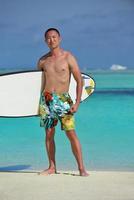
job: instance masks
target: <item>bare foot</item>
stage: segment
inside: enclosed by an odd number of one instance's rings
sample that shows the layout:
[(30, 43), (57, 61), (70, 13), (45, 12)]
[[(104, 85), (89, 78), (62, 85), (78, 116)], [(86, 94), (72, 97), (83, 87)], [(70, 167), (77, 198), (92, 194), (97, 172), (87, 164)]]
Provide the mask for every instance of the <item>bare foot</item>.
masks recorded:
[(86, 177), (90, 175), (84, 170), (80, 170), (80, 176), (85, 176)]
[(47, 176), (48, 175), (55, 174), (56, 172), (56, 170), (54, 169), (49, 168), (39, 173), (39, 175), (43, 175)]

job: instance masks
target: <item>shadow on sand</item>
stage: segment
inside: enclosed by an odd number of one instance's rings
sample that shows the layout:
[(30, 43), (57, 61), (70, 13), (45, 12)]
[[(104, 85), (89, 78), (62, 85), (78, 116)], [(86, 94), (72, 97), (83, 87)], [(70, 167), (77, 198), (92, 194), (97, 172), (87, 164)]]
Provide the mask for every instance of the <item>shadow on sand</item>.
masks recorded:
[(75, 176), (80, 176), (80, 175), (75, 173), (69, 172), (57, 172), (56, 174), (66, 175)]
[(13, 165), (9, 166), (6, 166), (0, 167), (0, 172), (23, 172), (24, 173), (25, 172), (26, 174), (26, 171), (20, 171), (22, 170), (26, 170), (30, 168), (30, 165)]

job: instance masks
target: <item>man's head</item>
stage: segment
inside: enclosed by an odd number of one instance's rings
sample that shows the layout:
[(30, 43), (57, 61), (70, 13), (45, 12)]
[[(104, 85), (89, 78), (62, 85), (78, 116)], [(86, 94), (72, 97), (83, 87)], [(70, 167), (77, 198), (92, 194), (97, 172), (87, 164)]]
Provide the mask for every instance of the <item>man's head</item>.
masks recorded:
[(46, 30), (44, 35), (46, 40), (47, 36), (47, 33), (51, 31), (53, 31), (57, 32), (57, 33), (59, 36), (60, 38), (60, 33), (58, 29), (54, 28), (50, 28)]
[(60, 32), (55, 28), (51, 28), (47, 29), (44, 35), (45, 39), (45, 40), (47, 44), (50, 49), (53, 49), (59, 46), (60, 44), (61, 39), (60, 34)]

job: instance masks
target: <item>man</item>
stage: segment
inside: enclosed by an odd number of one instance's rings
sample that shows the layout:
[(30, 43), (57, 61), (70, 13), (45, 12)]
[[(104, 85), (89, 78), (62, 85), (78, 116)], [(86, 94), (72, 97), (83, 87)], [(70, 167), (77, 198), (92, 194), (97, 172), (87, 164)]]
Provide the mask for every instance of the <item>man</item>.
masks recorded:
[[(80, 71), (76, 60), (73, 55), (69, 52), (63, 50), (60, 46), (61, 38), (60, 34), (58, 30), (54, 28), (49, 28), (45, 33), (44, 37), (47, 44), (50, 50), (50, 52), (40, 58), (38, 62), (38, 69), (43, 71), (45, 78), (45, 82), (41, 98), (40, 107), (41, 126), (45, 127), (46, 133), (46, 146), (49, 162), (49, 168), (39, 174), (46, 175), (56, 173), (55, 150), (55, 143), (54, 139), (55, 131), (55, 126), (57, 125), (58, 119), (61, 123), (61, 126), (70, 141), (73, 153), (76, 159), (78, 166), (80, 176), (89, 176), (84, 167), (80, 143), (75, 132), (74, 116), (73, 115), (77, 110), (80, 102), (82, 91), (82, 79)], [(70, 76), (72, 73), (77, 83), (76, 94), (76, 101), (74, 105), (68, 93), (70, 80)]]

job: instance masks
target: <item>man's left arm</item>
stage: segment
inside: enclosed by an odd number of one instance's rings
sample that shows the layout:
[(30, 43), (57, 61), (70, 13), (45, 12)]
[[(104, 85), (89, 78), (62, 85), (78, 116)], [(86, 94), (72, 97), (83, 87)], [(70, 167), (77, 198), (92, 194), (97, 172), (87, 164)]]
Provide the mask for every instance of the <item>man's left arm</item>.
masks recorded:
[(68, 62), (70, 70), (70, 71), (73, 75), (74, 79), (75, 79), (77, 84), (76, 85), (76, 100), (75, 105), (74, 103), (70, 110), (72, 114), (73, 113), (76, 112), (80, 103), (81, 99), (82, 91), (82, 78), (80, 70), (76, 60), (74, 56), (69, 53), (68, 58)]

